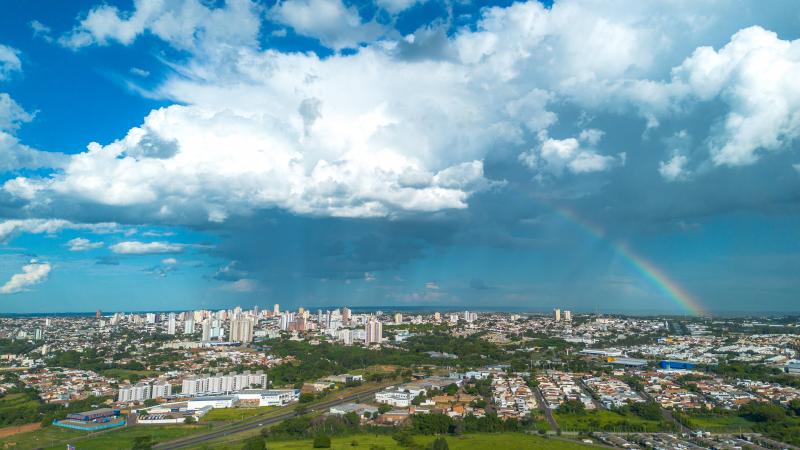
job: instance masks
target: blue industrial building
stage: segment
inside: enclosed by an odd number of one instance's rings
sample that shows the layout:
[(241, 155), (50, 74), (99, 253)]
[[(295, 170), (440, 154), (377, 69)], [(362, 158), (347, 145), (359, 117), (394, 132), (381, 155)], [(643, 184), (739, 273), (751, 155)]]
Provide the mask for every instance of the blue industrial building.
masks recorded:
[(683, 370), (690, 370), (695, 368), (697, 364), (690, 362), (685, 361), (669, 360), (659, 360), (659, 365), (662, 369)]

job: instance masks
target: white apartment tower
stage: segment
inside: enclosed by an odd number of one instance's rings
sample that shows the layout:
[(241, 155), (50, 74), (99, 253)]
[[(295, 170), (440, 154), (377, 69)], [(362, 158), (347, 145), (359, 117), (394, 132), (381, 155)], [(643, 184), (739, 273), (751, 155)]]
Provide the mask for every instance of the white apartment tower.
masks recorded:
[(370, 318), (365, 327), (365, 345), (369, 346), (370, 345), (376, 343), (380, 344), (382, 340), (382, 323), (374, 318)]
[(168, 318), (167, 334), (173, 335), (176, 334), (176, 315), (173, 313), (169, 313)]
[(202, 336), (201, 340), (205, 342), (209, 341), (211, 340), (212, 330), (212, 322), (210, 318), (206, 318), (202, 323)]

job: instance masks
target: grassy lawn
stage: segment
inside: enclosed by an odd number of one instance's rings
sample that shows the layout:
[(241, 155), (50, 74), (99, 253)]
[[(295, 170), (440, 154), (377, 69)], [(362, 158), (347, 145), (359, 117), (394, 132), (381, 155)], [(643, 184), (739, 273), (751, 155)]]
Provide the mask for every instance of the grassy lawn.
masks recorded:
[(607, 431), (640, 431), (653, 432), (670, 430), (672, 425), (669, 422), (648, 420), (633, 414), (627, 414), (623, 415), (616, 412), (605, 410), (597, 410), (593, 411), (588, 411), (582, 414), (569, 414), (554, 412), (554, 416), (562, 431), (598, 431), (602, 430)]
[(109, 378), (113, 378), (119, 380), (126, 380), (133, 376), (139, 379), (147, 377), (157, 376), (160, 373), (156, 371), (138, 370), (131, 370), (125, 369), (115, 368), (101, 371), (100, 374), (104, 376)]
[(752, 431), (753, 423), (740, 416), (734, 414), (722, 416), (716, 415), (690, 414), (688, 417), (689, 427), (693, 429), (712, 432), (725, 432), (729, 431), (733, 432), (744, 431)]
[(207, 426), (174, 425), (176, 426), (139, 426), (114, 430), (106, 432), (92, 433), (50, 426), (34, 432), (18, 434), (0, 441), (0, 447), (8, 446), (15, 449), (26, 449), (41, 448), (64, 449), (67, 442), (82, 450), (127, 449), (131, 447), (135, 437), (145, 435), (151, 435), (155, 443), (179, 438), (207, 430)]
[(202, 417), (201, 422), (224, 421), (239, 421), (267, 412), (267, 411), (277, 409), (277, 407), (265, 406), (267, 407), (249, 408), (217, 408), (210, 411)]
[(20, 425), (40, 420), (38, 412), (39, 405), (38, 401), (31, 399), (28, 395), (21, 393), (8, 394), (4, 397), (0, 398), (0, 427), (4, 427), (12, 425)]
[(86, 436), (86, 432), (79, 431), (50, 426), (32, 432), (16, 434), (0, 440), (0, 448), (10, 447), (16, 449), (25, 449), (41, 447), (66, 439), (76, 438)]
[[(592, 448), (583, 444), (519, 433), (498, 433), (494, 434), (470, 434), (459, 437), (446, 437), (451, 450), (495, 449), (510, 450), (526, 450), (530, 449), (545, 450), (563, 450)], [(362, 434), (345, 437), (337, 437), (332, 439), (332, 449), (337, 450), (349, 449), (354, 450), (362, 449), (367, 450), (374, 446), (387, 450), (404, 450), (405, 448), (398, 445), (390, 436)], [(292, 441), (267, 441), (267, 448), (271, 450), (307, 450), (312, 448), (312, 440), (294, 440)], [(195, 450), (240, 450), (243, 441), (232, 441), (222, 442), (218, 441), (204, 446), (191, 447)], [(415, 436), (413, 441), (424, 446), (433, 442), (434, 436)], [(352, 445), (353, 441), (357, 443), (356, 447)]]

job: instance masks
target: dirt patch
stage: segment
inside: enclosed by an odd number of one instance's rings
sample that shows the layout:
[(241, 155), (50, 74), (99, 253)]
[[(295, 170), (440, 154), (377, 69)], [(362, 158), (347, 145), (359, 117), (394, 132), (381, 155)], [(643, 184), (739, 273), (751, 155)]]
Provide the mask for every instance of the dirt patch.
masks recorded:
[(34, 431), (41, 428), (41, 423), (31, 423), (29, 424), (0, 428), (0, 438), (4, 438), (10, 436), (20, 433), (29, 432)]

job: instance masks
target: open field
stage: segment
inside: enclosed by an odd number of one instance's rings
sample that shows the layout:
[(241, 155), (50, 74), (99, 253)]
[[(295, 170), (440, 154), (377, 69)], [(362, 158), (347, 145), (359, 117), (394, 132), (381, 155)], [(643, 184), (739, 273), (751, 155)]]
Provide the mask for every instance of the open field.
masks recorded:
[(717, 415), (712, 415), (692, 414), (688, 416), (688, 426), (694, 430), (699, 430), (713, 432), (725, 432), (752, 431), (753, 423), (737, 415), (727, 415), (723, 416)]
[(277, 410), (277, 407), (267, 406), (266, 407), (246, 408), (219, 408), (213, 409), (201, 418), (201, 423), (220, 421), (237, 421), (246, 419), (258, 415), (263, 414), (271, 410)]
[(34, 431), (41, 427), (41, 423), (36, 422), (22, 425), (12, 426), (0, 428), (0, 439), (6, 438), (16, 434), (24, 433)]
[[(586, 449), (592, 447), (576, 442), (571, 442), (521, 433), (498, 433), (494, 434), (469, 434), (459, 437), (446, 437), (450, 450), (476, 450), (485, 449), (526, 450), (532, 449), (543, 450), (559, 450)], [(361, 448), (368, 450), (373, 446), (389, 450), (402, 450), (406, 448), (400, 446), (388, 435), (357, 434), (350, 436), (333, 438), (331, 449), (357, 449)], [(271, 450), (307, 450), (312, 448), (312, 440), (277, 441), (267, 441), (267, 447)], [(243, 446), (243, 441), (238, 439), (222, 440), (190, 448), (194, 450), (238, 450)], [(434, 440), (434, 436), (414, 436), (414, 442), (423, 445), (429, 444)], [(354, 441), (357, 445), (353, 446)]]
[(199, 432), (207, 430), (206, 426), (173, 425), (175, 426), (144, 426), (126, 427), (105, 432), (91, 433), (51, 426), (32, 432), (19, 434), (0, 440), (0, 447), (8, 445), (15, 449), (51, 448), (56, 449), (63, 449), (67, 443), (74, 444), (81, 450), (104, 449), (129, 449), (137, 436), (148, 435), (153, 437), (154, 442), (158, 442), (175, 439)]
[(21, 433), (6, 437), (0, 438), (0, 447), (12, 447), (16, 449), (23, 449), (34, 448), (49, 445), (67, 439), (76, 438), (89, 435), (88, 433), (76, 430), (71, 430), (52, 426), (48, 426), (31, 432)]
[(666, 431), (671, 429), (672, 424), (664, 421), (655, 421), (645, 419), (633, 414), (627, 414), (623, 415), (616, 412), (605, 410), (597, 410), (593, 411), (588, 411), (582, 414), (568, 414), (556, 412), (553, 415), (559, 426), (564, 431), (581, 431), (585, 432), (594, 431), (634, 431), (651, 432)]

